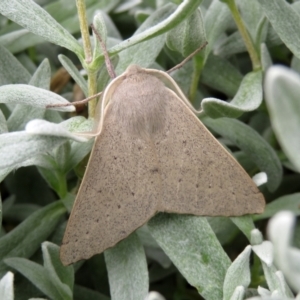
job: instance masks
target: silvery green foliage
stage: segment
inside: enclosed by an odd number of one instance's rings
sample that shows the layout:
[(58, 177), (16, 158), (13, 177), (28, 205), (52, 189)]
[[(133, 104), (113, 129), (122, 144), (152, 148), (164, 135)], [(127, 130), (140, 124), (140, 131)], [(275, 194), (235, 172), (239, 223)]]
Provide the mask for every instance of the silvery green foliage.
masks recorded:
[[(270, 0), (212, 0), (156, 1), (86, 0), (86, 16), (89, 23), (93, 22), (107, 44), (118, 74), (122, 73), (130, 63), (166, 70), (169, 65), (178, 63), (206, 40), (208, 44), (205, 50), (172, 74), (186, 95), (188, 96), (196, 75), (200, 77), (194, 104), (202, 109), (201, 119), (221, 140), (253, 178), (269, 200), (264, 214), (231, 218), (199, 218), (188, 216), (158, 215), (129, 239), (122, 242), (102, 256), (93, 257), (85, 266), (89, 283), (88, 287), (74, 283), (74, 272), (82, 266), (81, 262), (72, 267), (63, 267), (59, 261), (58, 248), (65, 226), (62, 218), (71, 207), (75, 197), (71, 193), (76, 181), (75, 172), (80, 178), (87, 163), (82, 163), (92, 148), (93, 140), (87, 140), (82, 133), (92, 131), (94, 127), (93, 120), (68, 114), (74, 110), (74, 106), (58, 107), (51, 110), (45, 107), (51, 104), (68, 103), (68, 93), (59, 94), (49, 91), (52, 74), (58, 69), (58, 59), (85, 95), (89, 96), (89, 71), (97, 74), (97, 87), (106, 87), (108, 77), (102, 64), (104, 60), (102, 50), (96, 38), (92, 35), (93, 57), (90, 65), (85, 61), (81, 38), (76, 41), (80, 31), (75, 0), (44, 1), (22, 0), (1, 0), (0, 8), (0, 178), (6, 188), (0, 218), (7, 224), (21, 223), (8, 232), (3, 227), (0, 233), (0, 299), (73, 299), (131, 299), (164, 300), (163, 292), (149, 292), (149, 277), (151, 285), (175, 275), (179, 282), (182, 275), (198, 295), (208, 299), (300, 299), (300, 294), (294, 298), (293, 293), (299, 293), (299, 249), (291, 246), (293, 230), (297, 230), (293, 214), (299, 215), (300, 195), (299, 191), (300, 115), (299, 87), (300, 1)], [(247, 49), (229, 8), (235, 1), (261, 64), (260, 68), (252, 70), (246, 54)], [(240, 230), (251, 243), (231, 261), (221, 245), (230, 243)], [(255, 297), (249, 298), (251, 279), (250, 258), (254, 255), (262, 267), (264, 282), (255, 291)], [(289, 48), (294, 56), (290, 67), (273, 66), (273, 61), (279, 59), (274, 55), (273, 46)], [(269, 226), (270, 241), (264, 240), (254, 221), (270, 218), (276, 213), (287, 209), (292, 212), (279, 213), (271, 220)], [(15, 283), (15, 296), (13, 288), (14, 275), (10, 272), (18, 272), (28, 280)], [(122, 36), (129, 36), (123, 28), (138, 26), (128, 39), (122, 41)], [(180, 282), (179, 288), (171, 286), (179, 294), (185, 285)], [(30, 192), (23, 182), (31, 179)], [(289, 53), (281, 60), (288, 64)], [(20, 286), (26, 295), (19, 296)], [(23, 167), (36, 166), (38, 171)], [(111, 291), (108, 297), (108, 278)], [(147, 270), (147, 260), (152, 267)], [(84, 68), (78, 68), (78, 60)]]
[(14, 276), (12, 272), (8, 271), (0, 280), (0, 298), (4, 300), (14, 300), (14, 296), (13, 285)]

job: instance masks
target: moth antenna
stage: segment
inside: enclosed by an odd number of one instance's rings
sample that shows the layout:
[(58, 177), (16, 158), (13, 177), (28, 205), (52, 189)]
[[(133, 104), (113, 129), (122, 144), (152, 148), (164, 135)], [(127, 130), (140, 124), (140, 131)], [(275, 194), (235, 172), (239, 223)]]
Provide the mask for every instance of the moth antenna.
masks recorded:
[(74, 106), (79, 105), (85, 104), (86, 103), (95, 98), (99, 96), (101, 96), (102, 92), (100, 92), (98, 93), (93, 95), (82, 100), (68, 103), (60, 104), (51, 104), (46, 106), (46, 108), (62, 107), (74, 105)]
[(104, 55), (105, 61), (105, 65), (106, 63), (107, 70), (111, 78), (113, 79), (117, 77), (113, 66), (108, 53), (107, 50), (106, 46), (103, 41), (99, 33), (96, 29), (92, 23), (91, 26), (91, 27), (93, 31), (97, 37), (101, 46)]
[(166, 73), (170, 73), (180, 68), (190, 59), (203, 49), (208, 43), (207, 41), (197, 49), (183, 60), (183, 61), (172, 68), (170, 70), (166, 71)]

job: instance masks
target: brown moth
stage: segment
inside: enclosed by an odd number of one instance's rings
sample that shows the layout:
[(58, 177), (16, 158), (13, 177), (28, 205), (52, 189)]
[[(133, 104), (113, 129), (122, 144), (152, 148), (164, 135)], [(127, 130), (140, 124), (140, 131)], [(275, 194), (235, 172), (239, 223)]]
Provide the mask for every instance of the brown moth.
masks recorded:
[(166, 73), (161, 71), (141, 68), (131, 64), (123, 74), (112, 81), (103, 93), (101, 119), (91, 156), (64, 235), (60, 253), (62, 264), (68, 265), (80, 260), (89, 258), (115, 245), (145, 223), (158, 212), (190, 214), (201, 216), (238, 216), (263, 212), (265, 204), (263, 196), (245, 171), (212, 135), (195, 115), (191, 106), (173, 79)]

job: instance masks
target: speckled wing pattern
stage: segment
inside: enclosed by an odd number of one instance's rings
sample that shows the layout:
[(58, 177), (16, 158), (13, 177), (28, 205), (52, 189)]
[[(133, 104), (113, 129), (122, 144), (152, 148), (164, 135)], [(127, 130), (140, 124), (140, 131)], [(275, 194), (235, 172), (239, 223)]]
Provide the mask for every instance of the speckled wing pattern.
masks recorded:
[(191, 214), (207, 216), (237, 216), (263, 212), (265, 203), (263, 196), (255, 185), (250, 177), (238, 163), (216, 139), (212, 135), (193, 113), (172, 91), (168, 90), (166, 116), (165, 130), (159, 133), (157, 139), (159, 143), (156, 148), (158, 154), (161, 171), (163, 191), (161, 200), (163, 204), (163, 211), (177, 213)]
[(60, 254), (63, 264), (67, 265), (82, 259), (86, 259), (113, 246), (144, 224), (158, 211), (211, 216), (236, 216), (262, 212), (264, 208), (264, 198), (248, 175), (229, 153), (224, 149), (180, 98), (172, 91), (164, 86), (161, 81), (137, 66), (130, 66), (114, 88), (112, 98), (105, 111), (103, 126), (100, 134), (96, 139), (86, 172), (71, 214), (61, 248)]

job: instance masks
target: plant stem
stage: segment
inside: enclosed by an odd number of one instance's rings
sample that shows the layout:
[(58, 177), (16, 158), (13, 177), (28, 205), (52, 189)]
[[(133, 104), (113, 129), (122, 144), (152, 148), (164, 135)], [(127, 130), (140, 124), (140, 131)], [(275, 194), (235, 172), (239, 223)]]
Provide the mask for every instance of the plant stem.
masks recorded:
[(250, 57), (252, 64), (253, 70), (261, 69), (261, 65), (259, 57), (253, 43), (251, 38), (244, 24), (240, 14), (236, 5), (235, 0), (227, 0), (226, 2), (228, 6), (235, 21), (239, 31), (243, 39)]
[[(85, 62), (86, 62), (85, 66), (88, 76), (88, 96), (92, 96), (97, 93), (97, 72), (89, 70), (89, 64), (92, 64), (93, 57), (89, 31), (88, 26), (88, 22), (86, 16), (86, 11), (85, 0), (76, 0), (76, 2), (78, 13), (81, 33), (82, 37), (83, 45), (85, 56)], [(96, 103), (97, 104), (96, 99), (94, 99), (89, 102), (88, 107), (88, 112), (89, 118), (93, 118), (95, 114)]]
[[(95, 95), (97, 92), (97, 73), (93, 71), (94, 72), (88, 72), (88, 92), (89, 96)], [(88, 112), (89, 118), (94, 118), (95, 114), (95, 111), (97, 103), (97, 98), (93, 99), (88, 102)]]
[(189, 98), (191, 103), (194, 103), (196, 96), (198, 85), (202, 69), (203, 65), (203, 57), (201, 54), (193, 57), (193, 63), (194, 67), (193, 71), (192, 80), (189, 93)]
[(60, 190), (56, 191), (59, 196), (61, 199), (65, 197), (66, 196), (68, 191), (67, 186), (66, 178), (65, 174), (61, 174), (59, 173), (57, 174), (59, 185), (59, 189)]
[(79, 20), (81, 33), (82, 37), (83, 45), (85, 56), (85, 60), (88, 65), (92, 60), (92, 49), (90, 40), (90, 36), (89, 32), (87, 19), (86, 17), (86, 13), (85, 0), (76, 0), (76, 5), (77, 7)]

